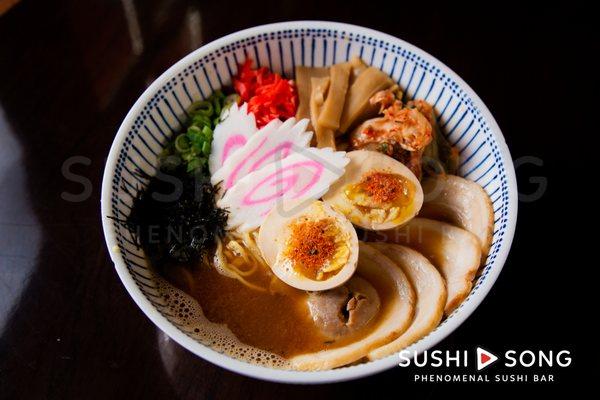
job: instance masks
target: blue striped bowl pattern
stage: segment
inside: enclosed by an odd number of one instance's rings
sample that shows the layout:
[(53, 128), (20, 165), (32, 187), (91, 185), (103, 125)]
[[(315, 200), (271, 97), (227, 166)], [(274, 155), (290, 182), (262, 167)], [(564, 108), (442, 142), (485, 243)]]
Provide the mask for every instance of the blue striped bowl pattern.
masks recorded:
[(460, 175), (480, 184), (490, 196), (494, 205), (495, 226), (492, 246), (484, 268), (468, 298), (432, 333), (411, 346), (409, 350), (423, 351), (439, 342), (466, 319), (486, 295), (502, 268), (512, 241), (517, 213), (517, 193), (513, 164), (499, 127), (486, 107), (469, 86), (446, 66), (423, 51), (401, 40), (379, 32), (351, 25), (327, 22), (299, 21), (262, 26), (232, 34), (198, 49), (171, 67), (148, 88), (132, 108), (120, 128), (112, 146), (105, 170), (102, 192), (102, 214), (106, 240), (118, 273), (130, 294), (152, 321), (172, 338), (193, 352), (214, 363), (246, 375), (275, 381), (316, 383), (350, 379), (371, 374), (396, 365), (398, 360), (394, 356), (363, 364), (322, 372), (305, 372), (274, 370), (227, 357), (194, 340), (172, 316), (158, 293), (154, 274), (147, 264), (142, 251), (136, 247), (128, 231), (107, 216), (125, 219), (130, 211), (133, 196), (146, 182), (135, 171), (139, 169), (150, 175), (155, 173), (158, 155), (168, 139), (178, 132), (186, 116), (186, 110), (192, 102), (208, 97), (214, 90), (230, 84), (239, 64), (250, 56), (258, 66), (265, 66), (288, 77), (293, 77), (295, 65), (324, 66), (348, 60), (355, 55), (386, 72), (404, 89), (407, 97), (426, 100), (434, 106), (444, 135), (460, 152)]

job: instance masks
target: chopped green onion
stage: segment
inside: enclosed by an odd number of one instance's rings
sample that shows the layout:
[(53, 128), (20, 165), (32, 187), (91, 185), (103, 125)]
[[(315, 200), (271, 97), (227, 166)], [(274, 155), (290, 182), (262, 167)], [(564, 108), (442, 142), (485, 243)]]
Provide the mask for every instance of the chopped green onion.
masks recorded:
[(189, 109), (189, 113), (193, 115), (196, 114), (202, 115), (206, 115), (208, 116), (213, 114), (213, 104), (214, 103), (209, 100), (204, 100), (206, 101), (201, 101), (193, 103), (190, 107)]
[(196, 114), (192, 117), (192, 121), (191, 125), (193, 126), (197, 126), (199, 127), (211, 124), (211, 119), (209, 116), (202, 114)]
[[(220, 121), (220, 115), (224, 109), (226, 100), (233, 101), (231, 96), (226, 96), (218, 89), (206, 100), (195, 102), (189, 107), (188, 114), (190, 118), (187, 124), (185, 132), (177, 136), (173, 142), (166, 146), (160, 156), (161, 160), (161, 167), (172, 169), (183, 160), (186, 166), (187, 171), (191, 173), (201, 172), (206, 168), (211, 149), (214, 129)], [(171, 156), (180, 161), (175, 163)]]
[(210, 140), (212, 137), (213, 131), (210, 126), (207, 125), (202, 128), (202, 132), (205, 137), (206, 138)]
[(201, 168), (201, 162), (199, 158), (194, 158), (188, 162), (187, 171), (191, 173), (192, 172), (196, 171), (200, 166)]
[(188, 150), (190, 146), (189, 140), (188, 139), (185, 134), (181, 134), (179, 135), (178, 135), (174, 142), (175, 148), (177, 151), (182, 153)]
[(209, 142), (204, 142), (202, 146), (202, 153), (206, 156), (210, 155), (211, 146)]

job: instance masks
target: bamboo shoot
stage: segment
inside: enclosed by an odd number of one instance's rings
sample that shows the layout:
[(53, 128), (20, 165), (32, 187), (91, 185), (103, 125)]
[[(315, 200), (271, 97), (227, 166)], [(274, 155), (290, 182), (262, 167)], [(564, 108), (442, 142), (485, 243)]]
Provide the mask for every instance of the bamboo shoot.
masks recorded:
[(351, 65), (348, 63), (339, 63), (341, 64), (336, 64), (331, 67), (329, 76), (330, 80), (328, 93), (324, 104), (319, 115), (318, 124), (324, 127), (335, 131), (339, 128), (341, 115), (343, 110), (347, 91), (348, 89), (349, 76), (351, 71)]
[(365, 71), (360, 74), (348, 90), (340, 123), (339, 131), (343, 133), (347, 132), (354, 124), (360, 120), (371, 118), (377, 115), (378, 107), (370, 104), (369, 99), (378, 91), (388, 88), (393, 85), (393, 81), (388, 75), (376, 68), (372, 67), (368, 67)]
[[(298, 94), (299, 102), (296, 115), (296, 119), (299, 120), (305, 118), (310, 118), (310, 106), (311, 84), (311, 77), (322, 77), (329, 76), (329, 68), (325, 67), (313, 67), (297, 66), (295, 70), (296, 77), (295, 82)], [(310, 123), (309, 125), (308, 130), (314, 130)]]
[(335, 132), (331, 129), (325, 127), (319, 124), (319, 116), (324, 105), (330, 84), (330, 77), (313, 77), (311, 80), (311, 91), (309, 105), (310, 115), (314, 130), (317, 143), (317, 147), (321, 148), (328, 147), (335, 149)]

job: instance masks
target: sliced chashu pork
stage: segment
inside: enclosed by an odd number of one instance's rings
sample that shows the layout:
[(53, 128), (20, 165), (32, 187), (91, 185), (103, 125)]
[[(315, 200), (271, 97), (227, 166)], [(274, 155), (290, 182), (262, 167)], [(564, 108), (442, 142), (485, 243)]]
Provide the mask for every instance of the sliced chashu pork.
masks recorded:
[(494, 226), (494, 215), (492, 203), (489, 196), (481, 186), (476, 183), (455, 175), (446, 175), (428, 178), (422, 183), (425, 199), (422, 207), (419, 216), (448, 222), (472, 233), (479, 238), (482, 255), (481, 263), (483, 264), (491, 246)]
[(390, 297), (382, 301), (380, 308), (380, 314), (374, 322), (375, 326), (361, 339), (341, 347), (295, 356), (289, 360), (293, 368), (299, 370), (324, 370), (334, 368), (354, 362), (366, 356), (370, 351), (395, 339), (407, 329), (413, 318), (414, 313), (415, 293), (405, 274), (388, 258), (367, 244), (360, 242), (359, 257), (357, 273), (363, 279), (369, 282), (378, 282), (374, 286), (387, 285), (386, 292), (391, 293)]
[(478, 238), (470, 232), (450, 224), (424, 218), (415, 218), (407, 224), (401, 227), (390, 230), (377, 232), (369, 232), (368, 237), (374, 240), (401, 244), (412, 248), (423, 254), (438, 270), (446, 281), (447, 299), (444, 311), (447, 316), (466, 298), (472, 287), (472, 282), (480, 264), (481, 250)]
[(368, 243), (395, 262), (403, 271), (411, 283), (416, 294), (415, 316), (409, 328), (399, 337), (393, 341), (383, 346), (373, 350), (368, 354), (368, 358), (372, 360), (381, 358), (399, 351), (420, 339), (437, 327), (442, 318), (447, 296), (445, 283), (442, 277), (435, 267), (420, 253), (407, 247), (395, 244), (379, 242)]

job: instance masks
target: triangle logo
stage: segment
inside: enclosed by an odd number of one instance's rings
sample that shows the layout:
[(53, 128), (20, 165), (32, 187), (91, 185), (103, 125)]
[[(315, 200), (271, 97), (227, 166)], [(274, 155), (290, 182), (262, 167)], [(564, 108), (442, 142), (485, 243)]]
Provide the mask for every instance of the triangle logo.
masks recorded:
[(479, 371), (493, 363), (498, 360), (498, 357), (496, 356), (492, 353), (479, 347), (477, 347), (477, 370)]

